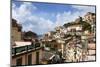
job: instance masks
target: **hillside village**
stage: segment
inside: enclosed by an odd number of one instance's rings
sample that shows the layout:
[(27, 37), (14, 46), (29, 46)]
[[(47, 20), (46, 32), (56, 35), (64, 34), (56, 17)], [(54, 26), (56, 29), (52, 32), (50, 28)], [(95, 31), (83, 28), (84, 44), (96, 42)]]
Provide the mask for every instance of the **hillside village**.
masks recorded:
[(23, 33), (22, 28), (23, 28), (21, 24), (18, 24), (16, 19), (12, 19), (11, 37), (12, 55), (12, 65), (22, 65), (45, 64), (52, 64), (61, 63), (76, 62), (93, 61), (97, 60), (96, 59), (96, 14), (94, 13), (88, 12), (83, 16), (85, 17), (80, 17), (75, 20), (71, 22), (66, 22), (63, 26), (59, 26), (55, 27), (54, 31), (48, 31), (47, 33), (43, 34), (41, 38), (39, 38), (37, 34), (33, 31), (29, 31), (25, 32), (25, 30)]

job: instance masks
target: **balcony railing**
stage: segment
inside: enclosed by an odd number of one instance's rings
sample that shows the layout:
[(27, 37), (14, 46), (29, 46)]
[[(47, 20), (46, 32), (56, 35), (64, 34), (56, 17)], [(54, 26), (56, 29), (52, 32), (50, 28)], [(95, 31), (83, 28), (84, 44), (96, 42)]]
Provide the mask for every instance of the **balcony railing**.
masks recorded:
[(41, 47), (40, 43), (35, 43), (37, 44), (27, 45), (25, 46), (12, 48), (12, 54), (14, 55), (19, 54), (23, 52), (27, 52), (31, 50), (35, 50)]

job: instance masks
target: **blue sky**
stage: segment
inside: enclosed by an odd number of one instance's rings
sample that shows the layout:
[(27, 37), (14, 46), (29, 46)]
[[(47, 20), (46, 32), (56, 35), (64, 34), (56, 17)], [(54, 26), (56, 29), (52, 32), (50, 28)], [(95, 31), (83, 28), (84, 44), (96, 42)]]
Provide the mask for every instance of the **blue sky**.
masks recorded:
[(49, 31), (54, 30), (54, 29), (56, 26), (60, 26), (64, 24), (65, 23), (67, 23), (73, 21), (77, 18), (79, 17), (77, 16), (82, 16), (82, 17), (88, 12), (95, 12), (95, 6), (87, 6), (77, 5), (65, 4), (67, 5), (63, 4), (57, 4), (49, 3), (31, 2), (13, 1), (12, 4), (12, 18), (16, 19), (18, 22), (18, 23), (22, 24), (23, 28), (23, 31), (28, 31), (30, 30), (38, 34), (43, 34)]

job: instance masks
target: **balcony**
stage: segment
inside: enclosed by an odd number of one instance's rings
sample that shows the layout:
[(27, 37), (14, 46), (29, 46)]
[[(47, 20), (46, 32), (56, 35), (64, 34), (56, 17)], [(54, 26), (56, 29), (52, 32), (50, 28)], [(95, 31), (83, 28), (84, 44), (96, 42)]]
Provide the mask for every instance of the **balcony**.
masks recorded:
[(16, 55), (20, 54), (34, 50), (36, 50), (40, 48), (41, 48), (41, 47), (40, 43), (36, 43), (36, 44), (29, 45), (18, 47), (12, 48), (12, 54), (13, 56)]

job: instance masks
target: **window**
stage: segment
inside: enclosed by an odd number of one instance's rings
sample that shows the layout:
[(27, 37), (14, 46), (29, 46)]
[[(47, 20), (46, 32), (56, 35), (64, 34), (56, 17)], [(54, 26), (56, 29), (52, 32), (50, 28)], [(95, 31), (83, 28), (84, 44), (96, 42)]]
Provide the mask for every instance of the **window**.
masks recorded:
[(39, 52), (36, 52), (36, 64), (39, 64)]
[(32, 54), (29, 54), (28, 57), (28, 65), (31, 65), (32, 63)]
[(18, 66), (22, 65), (22, 56), (20, 59), (19, 57), (16, 61), (16, 65)]

